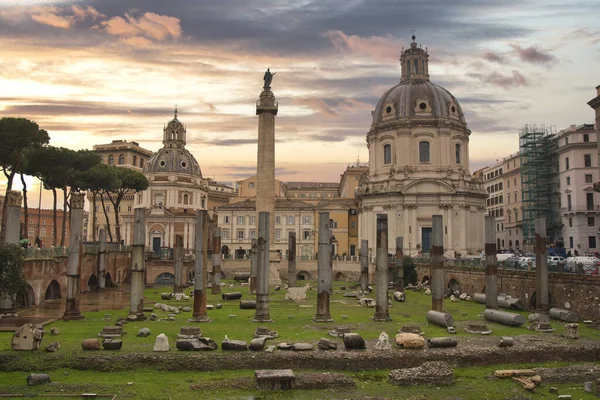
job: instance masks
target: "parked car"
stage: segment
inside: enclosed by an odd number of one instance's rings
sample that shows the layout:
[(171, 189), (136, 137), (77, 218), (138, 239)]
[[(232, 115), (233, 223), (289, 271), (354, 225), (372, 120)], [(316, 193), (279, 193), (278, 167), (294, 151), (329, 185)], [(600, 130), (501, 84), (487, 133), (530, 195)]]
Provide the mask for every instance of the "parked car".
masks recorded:
[(519, 268), (524, 269), (529, 269), (529, 266), (531, 263), (532, 269), (535, 269), (536, 261), (536, 257), (526, 256), (524, 257), (520, 257), (518, 261)]
[(566, 263), (566, 270), (569, 272), (579, 273), (583, 273), (589, 275), (598, 275), (600, 264), (600, 258), (588, 256), (578, 256), (576, 257), (571, 257), (567, 258)]
[(559, 256), (548, 256), (547, 258), (547, 262), (548, 266), (558, 266), (560, 267), (566, 264), (566, 258)]

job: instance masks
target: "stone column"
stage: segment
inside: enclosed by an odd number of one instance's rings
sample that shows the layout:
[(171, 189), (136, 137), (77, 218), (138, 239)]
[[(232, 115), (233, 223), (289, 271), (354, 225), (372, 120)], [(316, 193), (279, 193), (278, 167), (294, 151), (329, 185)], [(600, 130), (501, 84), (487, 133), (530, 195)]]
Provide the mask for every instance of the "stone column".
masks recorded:
[(403, 251), (403, 237), (401, 236), (396, 238), (396, 261), (395, 265), (396, 269), (395, 284), (395, 290), (404, 291), (404, 275), (403, 256), (404, 258)]
[(256, 294), (257, 269), (257, 251), (258, 253), (257, 244), (257, 239), (253, 238), (251, 241), (250, 265), (250, 277), (249, 286), (250, 294)]
[(290, 230), (288, 241), (288, 287), (296, 287), (296, 232)]
[(536, 265), (536, 269), (535, 273), (536, 277), (536, 311), (543, 313), (548, 313), (549, 309), (549, 295), (548, 272), (547, 265), (546, 242), (546, 221), (544, 217), (535, 219), (535, 243)]
[(174, 271), (175, 279), (173, 293), (180, 293), (184, 292), (183, 283), (182, 285), (183, 276), (183, 240), (182, 236), (178, 235), (176, 237), (174, 251)]
[[(278, 104), (272, 91), (267, 86), (261, 93), (256, 105), (256, 114), (259, 118), (258, 125), (257, 172), (256, 199), (256, 213), (268, 212), (270, 217), (268, 225), (269, 231), (269, 238), (274, 238), (275, 198), (276, 183), (275, 180), (275, 117), (278, 111)], [(273, 251), (270, 255), (269, 276), (269, 282), (275, 284), (281, 283), (279, 276), (279, 259), (273, 245)]]
[(317, 306), (317, 311), (313, 321), (318, 322), (329, 322), (333, 321), (330, 315), (330, 297), (332, 293), (332, 255), (331, 234), (329, 212), (319, 212), (318, 245), (318, 261)]
[(220, 255), (221, 241), (221, 228), (216, 226), (213, 236), (213, 246), (212, 259), (213, 263), (212, 276), (212, 285), (211, 294), (221, 294), (221, 259)]
[(445, 281), (444, 260), (443, 237), (443, 217), (440, 215), (432, 215), (432, 222), (431, 249), (430, 253), (431, 261), (431, 282), (432, 310), (442, 312), (443, 310), (444, 287)]
[(371, 318), (375, 321), (391, 321), (388, 310), (388, 304), (389, 300), (388, 295), (388, 286), (389, 282), (388, 269), (388, 218), (387, 214), (377, 214), (376, 269), (376, 308), (374, 316)]
[[(12, 190), (8, 192), (6, 202), (7, 200), (7, 208), (6, 231), (5, 242), (8, 244), (14, 244), (19, 245), (20, 239), (20, 217), (22, 196), (21, 192)], [(0, 294), (0, 314), (16, 314), (17, 310), (16, 305), (16, 296), (12, 296)], [(27, 221), (25, 221), (25, 226), (27, 226)]]
[[(98, 281), (100, 289), (105, 289), (106, 283), (106, 252), (107, 248), (106, 243), (106, 229), (99, 229), (99, 239), (98, 262)], [(129, 226), (129, 224), (126, 225)]]
[(270, 258), (269, 227), (269, 221), (270, 217), (268, 212), (259, 212), (259, 231), (257, 259), (257, 283), (256, 306), (256, 310), (253, 322), (268, 322), (272, 321), (269, 312), (269, 272)]
[(359, 284), (362, 291), (367, 291), (369, 276), (368, 278), (369, 269), (368, 240), (361, 240), (360, 255), (360, 271)]
[(494, 217), (490, 216), (485, 216), (485, 272), (486, 292), (485, 290), (486, 298), (486, 308), (491, 309), (498, 309), (498, 298), (497, 277), (496, 234)]
[[(12, 244), (19, 244), (20, 240), (20, 219), (22, 196), (21, 192), (12, 190), (8, 192), (6, 201), (7, 201), (6, 230), (5, 242)], [(28, 222), (26, 220), (24, 226), (27, 227)], [(25, 228), (26, 232), (27, 228)]]
[(198, 210), (196, 216), (195, 239), (195, 275), (193, 313), (192, 318), (189, 319), (190, 322), (210, 322), (211, 320), (207, 314), (206, 300), (205, 259), (206, 259), (205, 250), (207, 247), (206, 242), (207, 234), (206, 236), (207, 228), (206, 223), (207, 211), (203, 210)]
[(144, 280), (145, 276), (145, 255), (144, 257), (146, 232), (145, 221), (145, 209), (139, 208), (134, 209), (133, 228), (132, 254), (131, 261), (131, 282), (130, 305), (130, 310), (127, 319), (142, 321), (146, 319), (143, 312), (144, 290), (145, 284)]
[(64, 320), (75, 320), (82, 319), (85, 317), (79, 312), (80, 274), (80, 256), (82, 244), (83, 218), (83, 211), (85, 199), (84, 193), (79, 193), (71, 192), (71, 199), (69, 243), (67, 266), (67, 291), (66, 308), (63, 317)]

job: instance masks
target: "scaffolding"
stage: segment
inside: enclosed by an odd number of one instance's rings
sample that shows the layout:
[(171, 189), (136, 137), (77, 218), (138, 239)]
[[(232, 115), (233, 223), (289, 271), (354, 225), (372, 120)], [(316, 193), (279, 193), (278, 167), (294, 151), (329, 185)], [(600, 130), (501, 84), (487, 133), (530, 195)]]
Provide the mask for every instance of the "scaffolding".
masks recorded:
[(520, 168), (522, 192), (522, 228), (524, 244), (533, 247), (534, 243), (535, 223), (536, 218), (545, 217), (547, 236), (552, 243), (559, 243), (562, 230), (562, 222), (560, 210), (560, 196), (558, 170), (557, 138), (553, 128), (548, 128), (544, 125), (539, 127), (535, 125), (525, 125), (521, 131), (519, 140), (520, 154)]

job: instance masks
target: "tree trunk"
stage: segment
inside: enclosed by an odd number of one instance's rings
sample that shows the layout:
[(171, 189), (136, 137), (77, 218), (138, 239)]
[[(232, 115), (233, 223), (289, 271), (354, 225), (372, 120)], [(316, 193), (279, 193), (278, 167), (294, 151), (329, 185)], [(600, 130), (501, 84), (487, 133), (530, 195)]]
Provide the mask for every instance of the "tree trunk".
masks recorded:
[(57, 242), (57, 238), (58, 234), (57, 227), (57, 195), (56, 188), (52, 188), (53, 196), (53, 246), (55, 246), (56, 248)]
[(68, 215), (67, 217), (68, 209), (68, 195), (67, 188), (66, 186), (62, 188), (63, 192), (63, 219), (61, 231), (61, 236), (60, 247), (64, 246), (66, 233), (67, 225), (67, 221)]
[(96, 243), (96, 214), (97, 216), (96, 207), (96, 200), (97, 192), (93, 190), (92, 195), (92, 242)]
[[(24, 219), (23, 228), (21, 236), (21, 238), (28, 238), (28, 216), (29, 218), (28, 210), (27, 191), (27, 187), (26, 183), (24, 179), (24, 175), (20, 174), (21, 181), (23, 186), (22, 193), (23, 191), (23, 195)], [(39, 237), (39, 233), (38, 231), (38, 235)]]
[(111, 244), (113, 241), (112, 233), (111, 231), (108, 214), (106, 210), (104, 199), (104, 193), (102, 193), (100, 199), (101, 197), (101, 201), (106, 221), (106, 227), (109, 237)]
[(6, 223), (8, 208), (8, 201), (6, 201), (8, 198), (8, 193), (12, 188), (12, 183), (14, 178), (15, 172), (14, 168), (8, 175), (5, 168), (4, 173), (7, 179), (7, 184), (5, 196), (5, 200), (3, 203), (2, 211), (2, 215), (0, 229), (0, 243), (5, 243), (6, 239), (6, 232), (7, 228)]
[(119, 209), (120, 203), (124, 197), (128, 192), (128, 190), (122, 191), (124, 192), (117, 191), (117, 195), (114, 199), (110, 193), (107, 193), (110, 200), (114, 208), (115, 222), (115, 232), (118, 243), (121, 243), (120, 221), (119, 218)]

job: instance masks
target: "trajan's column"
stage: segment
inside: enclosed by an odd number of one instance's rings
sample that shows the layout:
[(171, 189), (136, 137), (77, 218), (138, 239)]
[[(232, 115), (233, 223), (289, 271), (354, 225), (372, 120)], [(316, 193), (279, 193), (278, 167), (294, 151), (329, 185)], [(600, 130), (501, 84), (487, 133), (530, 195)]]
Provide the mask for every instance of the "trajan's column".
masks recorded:
[[(274, 242), (275, 234), (274, 230), (275, 210), (275, 117), (278, 111), (278, 105), (271, 89), (271, 84), (274, 74), (268, 68), (264, 75), (264, 86), (256, 105), (256, 114), (259, 118), (258, 124), (257, 175), (256, 202), (256, 221), (258, 221), (258, 212), (269, 212), (269, 239)], [(269, 272), (269, 282), (273, 284), (277, 284), (281, 282), (279, 275), (279, 261), (273, 245), (271, 245), (270, 263)]]

